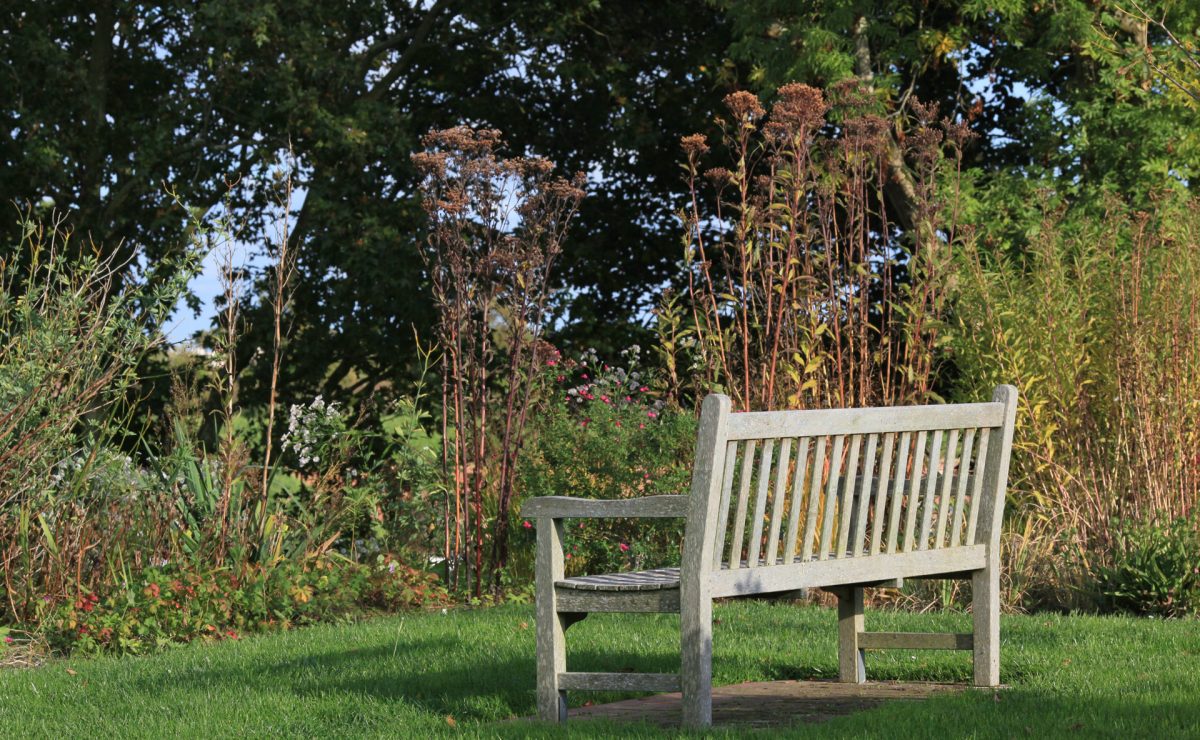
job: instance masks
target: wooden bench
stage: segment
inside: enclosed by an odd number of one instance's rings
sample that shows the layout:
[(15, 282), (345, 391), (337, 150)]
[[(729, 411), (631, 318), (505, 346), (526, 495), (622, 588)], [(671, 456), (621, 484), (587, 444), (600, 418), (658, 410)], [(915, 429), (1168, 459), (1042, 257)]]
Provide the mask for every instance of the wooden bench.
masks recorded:
[[(539, 716), (549, 721), (565, 721), (568, 690), (682, 691), (684, 726), (701, 727), (711, 724), (712, 603), (714, 598), (777, 594), (808, 588), (827, 588), (838, 595), (840, 681), (865, 682), (865, 649), (918, 648), (973, 650), (975, 685), (992, 686), (999, 684), (999, 540), (1017, 400), (1015, 387), (999, 386), (989, 403), (862, 409), (731, 413), (729, 398), (713, 394), (703, 402), (690, 495), (613, 500), (545, 497), (528, 500), (522, 514), (537, 519), (536, 601)], [(681, 616), (681, 670), (679, 674), (568, 672), (564, 631), (592, 612), (678, 612)], [(562, 519), (585, 517), (686, 517), (682, 568), (565, 578)], [(896, 585), (906, 578), (972, 579), (973, 634), (866, 633), (863, 620), (863, 587)]]

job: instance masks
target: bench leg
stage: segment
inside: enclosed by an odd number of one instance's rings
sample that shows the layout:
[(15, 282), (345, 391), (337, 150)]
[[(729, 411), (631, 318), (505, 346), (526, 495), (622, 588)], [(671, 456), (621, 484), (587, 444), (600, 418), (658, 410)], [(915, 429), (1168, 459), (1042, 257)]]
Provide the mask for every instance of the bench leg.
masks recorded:
[(566, 722), (566, 693), (559, 687), (559, 674), (566, 671), (565, 629), (568, 625), (567, 619), (557, 611), (554, 583), (563, 577), (562, 521), (539, 518), (537, 533), (538, 538), (535, 570), (536, 620), (537, 696), (539, 718), (552, 722)]
[(564, 621), (561, 616), (554, 614), (548, 620), (539, 618), (537, 626), (537, 696), (539, 717), (543, 720), (551, 722), (565, 722), (567, 717), (566, 692), (560, 689), (558, 680), (559, 674), (566, 671), (565, 646), (565, 630)]
[(859, 644), (859, 634), (864, 632), (864, 592), (862, 587), (849, 587), (838, 591), (839, 645), (839, 681), (846, 683), (865, 683), (865, 668), (864, 651)]
[(712, 725), (712, 608), (711, 599), (701, 598), (695, 608), (684, 607), (681, 611), (681, 676), (682, 698), (682, 725), (686, 728), (703, 728)]
[(1000, 636), (999, 631), (1000, 600), (999, 568), (998, 563), (974, 572), (972, 579), (973, 643), (974, 685), (980, 687), (993, 687), (999, 685)]

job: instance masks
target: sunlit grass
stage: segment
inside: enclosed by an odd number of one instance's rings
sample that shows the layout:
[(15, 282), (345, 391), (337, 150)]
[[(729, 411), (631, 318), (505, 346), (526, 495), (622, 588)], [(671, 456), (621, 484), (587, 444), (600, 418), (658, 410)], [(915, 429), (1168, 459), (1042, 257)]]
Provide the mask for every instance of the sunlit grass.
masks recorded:
[[(217, 644), (193, 645), (151, 657), (53, 661), (40, 669), (0, 671), (0, 736), (370, 736), (413, 737), (460, 732), (489, 736), (557, 735), (557, 728), (506, 720), (535, 712), (533, 608), (514, 605), (490, 609), (415, 613), (353, 625), (323, 626)], [(894, 704), (816, 726), (794, 726), (789, 733), (882, 736), (918, 736), (1042, 737), (1068, 734), (1163, 737), (1200, 735), (1200, 624), (1193, 621), (1167, 622), (1126, 618), (1041, 615), (1004, 618), (1002, 679), (1013, 688), (998, 693), (972, 691), (918, 702)], [(835, 614), (827, 609), (763, 603), (737, 603), (716, 606), (714, 674), (718, 683), (835, 676)], [(572, 628), (568, 637), (571, 669), (673, 671), (677, 666), (678, 617), (597, 615)], [(895, 651), (868, 654), (868, 674), (874, 679), (970, 681), (971, 669), (968, 653)], [(868, 612), (868, 629), (968, 631), (969, 615)], [(651, 729), (575, 720), (572, 734), (661, 733)], [(572, 703), (618, 699), (618, 695), (572, 694)]]

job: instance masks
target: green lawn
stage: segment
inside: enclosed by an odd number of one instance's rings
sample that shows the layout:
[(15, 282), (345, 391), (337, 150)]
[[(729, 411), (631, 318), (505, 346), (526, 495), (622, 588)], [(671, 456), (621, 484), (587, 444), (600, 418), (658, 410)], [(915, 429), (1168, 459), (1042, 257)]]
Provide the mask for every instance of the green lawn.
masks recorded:
[[(460, 732), (486, 736), (554, 735), (553, 727), (502, 721), (534, 712), (534, 632), (531, 606), (514, 605), (490, 609), (416, 613), (354, 625), (318, 627), (218, 644), (186, 646), (147, 658), (57, 660), (37, 670), (0, 670), (0, 736), (420, 736)], [(1004, 619), (1002, 679), (1013, 688), (999, 693), (975, 692), (883, 707), (820, 725), (792, 727), (792, 735), (979, 737), (1110, 736), (1200, 736), (1200, 625), (1196, 622), (1040, 615)], [(834, 611), (819, 608), (744, 602), (716, 606), (714, 671), (717, 683), (834, 676), (836, 672)], [(598, 615), (570, 629), (569, 658), (572, 669), (672, 671), (677, 667), (677, 617)], [(971, 672), (968, 653), (894, 651), (867, 655), (870, 678), (968, 682)], [(867, 611), (867, 629), (969, 631), (966, 614), (916, 614)], [(648, 728), (575, 721), (573, 734), (656, 733)], [(619, 698), (575, 693), (573, 702)]]

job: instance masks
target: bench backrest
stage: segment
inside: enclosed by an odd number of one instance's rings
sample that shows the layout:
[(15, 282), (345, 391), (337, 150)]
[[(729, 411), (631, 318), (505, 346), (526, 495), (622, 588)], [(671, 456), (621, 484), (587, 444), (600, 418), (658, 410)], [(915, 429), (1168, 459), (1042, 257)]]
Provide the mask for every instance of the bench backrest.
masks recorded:
[(685, 543), (685, 565), (709, 571), (760, 568), (836, 558), (861, 558), (936, 549), (998, 543), (1017, 397), (1013, 386), (999, 386), (989, 403), (856, 409), (731, 413), (728, 397), (716, 395), (707, 398), (703, 408)]

